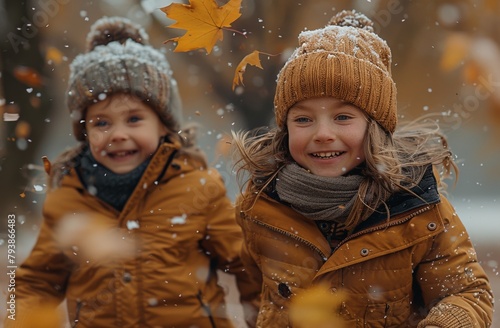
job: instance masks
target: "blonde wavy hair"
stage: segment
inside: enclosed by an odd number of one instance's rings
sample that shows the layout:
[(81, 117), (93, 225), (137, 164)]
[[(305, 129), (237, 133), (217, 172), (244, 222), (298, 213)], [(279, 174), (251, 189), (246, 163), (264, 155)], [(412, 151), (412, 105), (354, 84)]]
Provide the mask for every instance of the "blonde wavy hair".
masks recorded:
[[(367, 117), (368, 122), (367, 131), (364, 141), (365, 162), (361, 167), (361, 173), (365, 178), (360, 185), (357, 198), (346, 222), (358, 222), (367, 218), (389, 198), (393, 193), (404, 190), (408, 191), (420, 181), (429, 165), (433, 165), (434, 173), (439, 179), (441, 191), (446, 190), (446, 184), (441, 180), (451, 177), (455, 174), (454, 179), (458, 179), (458, 168), (448, 147), (447, 139), (436, 122), (428, 120), (418, 120), (400, 125), (392, 135), (388, 133), (372, 118)], [(294, 161), (290, 154), (288, 146), (288, 132), (285, 125), (285, 129), (274, 128), (268, 131), (260, 129), (246, 132), (232, 132), (233, 140), (233, 153), (234, 163), (241, 194), (238, 203), (243, 211), (250, 210), (259, 196), (266, 191), (281, 169), (286, 165)]]

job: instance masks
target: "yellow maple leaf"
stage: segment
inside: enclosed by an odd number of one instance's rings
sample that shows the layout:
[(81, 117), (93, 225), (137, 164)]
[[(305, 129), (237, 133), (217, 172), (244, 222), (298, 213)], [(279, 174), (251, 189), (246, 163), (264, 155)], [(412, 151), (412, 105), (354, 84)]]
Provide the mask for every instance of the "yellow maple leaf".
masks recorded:
[(218, 40), (223, 40), (223, 29), (230, 27), (232, 23), (241, 16), (240, 10), (241, 0), (230, 0), (224, 5), (219, 7), (214, 0), (190, 0), (190, 5), (174, 3), (160, 9), (165, 13), (167, 17), (177, 22), (167, 27), (182, 29), (187, 31), (183, 36), (172, 38), (165, 42), (173, 41), (178, 43), (174, 51), (177, 52), (184, 52), (204, 48), (209, 54)]
[(246, 56), (241, 60), (236, 69), (235, 72), (233, 80), (232, 89), (234, 92), (235, 87), (240, 84), (243, 85), (243, 74), (245, 73), (247, 64), (248, 65), (252, 65), (257, 67), (261, 69), (263, 69), (262, 65), (261, 64), (259, 56), (260, 52), (255, 50), (250, 54)]

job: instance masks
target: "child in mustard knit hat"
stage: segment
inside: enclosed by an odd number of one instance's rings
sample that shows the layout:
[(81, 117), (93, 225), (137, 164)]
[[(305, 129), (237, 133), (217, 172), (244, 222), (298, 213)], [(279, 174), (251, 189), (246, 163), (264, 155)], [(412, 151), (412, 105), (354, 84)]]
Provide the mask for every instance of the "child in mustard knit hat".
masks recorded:
[(219, 283), (218, 270), (234, 275), (248, 320), (255, 317), (252, 303), (260, 289), (245, 272), (239, 256), (243, 241), (241, 229), (235, 221), (233, 208), (220, 175), (215, 169), (208, 167), (203, 154), (196, 146), (189, 130), (181, 129), (181, 106), (176, 83), (164, 54), (148, 45), (148, 36), (140, 26), (119, 16), (99, 20), (93, 25), (87, 39), (87, 52), (77, 56), (71, 64), (67, 100), (73, 121), (74, 136), (81, 143), (60, 156), (49, 168), (51, 187), (46, 196), (43, 210), (44, 220), (36, 243), (30, 255), (17, 271), (15, 292), (8, 299), (15, 298), (16, 320), (6, 320), (6, 327), (38, 327), (37, 321), (42, 313), (52, 313), (64, 299), (72, 327), (192, 327), (207, 328), (234, 327), (225, 302), (225, 292)]
[[(373, 24), (365, 15), (352, 11), (343, 11), (334, 16), (325, 28), (300, 33), (298, 47), (279, 73), (274, 103), (277, 128), (255, 136), (249, 133), (233, 133), (238, 173), (246, 189), (237, 202), (237, 216), (246, 240), (242, 257), (247, 270), (262, 283), (261, 306), (256, 326), (267, 328), (295, 327), (290, 307), (307, 290), (320, 287), (338, 299), (328, 310), (344, 323), (344, 327), (490, 327), (492, 318), (493, 299), (490, 285), (465, 228), (447, 199), (438, 191), (443, 184), (435, 178), (440, 173), (445, 177), (458, 172), (445, 138), (433, 123), (397, 127), (396, 87), (391, 75), (391, 52), (385, 41), (373, 32)], [(338, 327), (330, 322), (323, 327)]]

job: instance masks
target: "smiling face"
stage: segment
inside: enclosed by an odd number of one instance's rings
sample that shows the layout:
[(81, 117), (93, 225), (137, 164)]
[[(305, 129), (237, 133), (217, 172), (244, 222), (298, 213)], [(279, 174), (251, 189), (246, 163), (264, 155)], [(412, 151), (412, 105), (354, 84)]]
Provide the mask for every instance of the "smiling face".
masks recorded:
[(365, 160), (363, 146), (368, 124), (366, 116), (363, 111), (353, 105), (332, 97), (321, 97), (307, 99), (299, 102), (289, 109), (287, 116), (287, 122), (290, 154), (299, 165), (316, 175), (328, 177), (337, 177), (347, 173)]
[(138, 97), (122, 94), (116, 94), (88, 107), (85, 119), (85, 127), (87, 132), (90, 149), (93, 156), (98, 162), (115, 173), (120, 174), (128, 173), (137, 167), (147, 159), (156, 151), (161, 137), (166, 135), (167, 129), (162, 123), (154, 110), (145, 104)]

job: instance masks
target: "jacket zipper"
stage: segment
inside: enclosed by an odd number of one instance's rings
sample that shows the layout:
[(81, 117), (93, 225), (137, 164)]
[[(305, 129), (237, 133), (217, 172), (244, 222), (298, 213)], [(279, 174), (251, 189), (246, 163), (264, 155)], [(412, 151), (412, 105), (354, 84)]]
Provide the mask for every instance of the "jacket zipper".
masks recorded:
[(353, 234), (347, 237), (343, 240), (333, 249), (334, 253), (339, 247), (347, 242), (352, 239), (361, 235), (384, 229), (401, 224), (431, 209), (432, 205), (428, 205), (410, 214), (409, 215), (398, 220), (391, 221), (387, 223), (374, 227), (363, 230)]
[(267, 228), (271, 230), (282, 234), (298, 241), (308, 246), (312, 249), (319, 253), (325, 262), (328, 258), (321, 250), (312, 243), (296, 235), (290, 233), (286, 231), (267, 224), (258, 220), (251, 218), (250, 218), (254, 223), (258, 224)]
[(79, 319), (80, 311), (83, 305), (83, 302), (81, 301), (77, 301), (75, 314), (75, 318), (71, 326), (73, 328), (74, 328), (78, 325), (79, 321)]
[(202, 298), (202, 294), (201, 290), (199, 290), (197, 296), (198, 301), (199, 301), (201, 306), (205, 311), (207, 314), (210, 321), (212, 327), (215, 328), (217, 328), (216, 327), (212, 312), (209, 305), (204, 302)]

